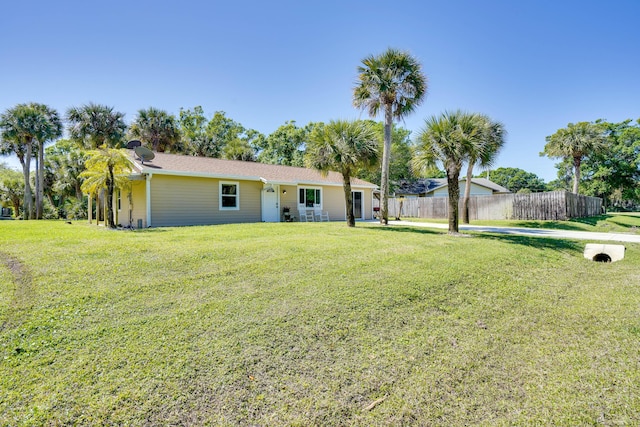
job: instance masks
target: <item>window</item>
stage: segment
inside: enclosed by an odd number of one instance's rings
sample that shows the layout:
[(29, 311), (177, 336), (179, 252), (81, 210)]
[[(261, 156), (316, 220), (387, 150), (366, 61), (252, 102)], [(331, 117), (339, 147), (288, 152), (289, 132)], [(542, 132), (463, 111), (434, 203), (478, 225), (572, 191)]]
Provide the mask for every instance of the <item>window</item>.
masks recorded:
[(298, 204), (308, 208), (319, 207), (321, 206), (321, 188), (299, 188), (299, 197)]
[(219, 210), (239, 210), (239, 184), (236, 182), (223, 182), (221, 181), (219, 185)]
[(117, 190), (117, 210), (121, 210), (121, 191), (119, 190)]

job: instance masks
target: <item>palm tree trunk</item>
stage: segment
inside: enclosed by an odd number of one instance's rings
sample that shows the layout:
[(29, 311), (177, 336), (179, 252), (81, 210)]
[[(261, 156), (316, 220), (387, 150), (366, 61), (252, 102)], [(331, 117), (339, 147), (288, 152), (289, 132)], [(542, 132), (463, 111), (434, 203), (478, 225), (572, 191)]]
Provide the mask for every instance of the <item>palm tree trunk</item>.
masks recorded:
[(574, 173), (573, 192), (575, 195), (579, 194), (580, 171), (581, 161), (581, 157), (574, 157)]
[(27, 141), (26, 148), (26, 152), (24, 157), (24, 161), (21, 161), (23, 169), (24, 183), (24, 201), (23, 205), (24, 209), (23, 215), (23, 219), (27, 220), (32, 219), (33, 215), (33, 198), (32, 191), (30, 183), (30, 175), (31, 147), (31, 141)]
[(465, 191), (464, 194), (463, 205), (462, 210), (463, 210), (462, 214), (463, 220), (462, 220), (465, 225), (470, 223), (469, 213), (469, 209), (470, 195), (472, 174), (474, 163), (470, 161), (469, 162), (466, 175)]
[(448, 230), (449, 234), (459, 233), (459, 200), (460, 196), (458, 179), (459, 177), (459, 170), (447, 170), (448, 196), (449, 201)]
[(44, 188), (44, 144), (40, 142), (38, 144), (37, 170), (38, 170), (36, 186), (36, 219), (43, 219), (43, 210)]
[(385, 105), (384, 143), (383, 148), (383, 152), (381, 176), (381, 196), (380, 219), (380, 223), (384, 225), (388, 225), (388, 209), (389, 187), (389, 169), (390, 161), (391, 141), (392, 119), (393, 121), (392, 112), (392, 105)]
[(345, 195), (346, 210), (347, 222), (348, 227), (355, 227), (355, 219), (353, 211), (353, 198), (350, 181), (350, 174), (343, 172), (343, 187)]
[(115, 181), (112, 167), (109, 167), (109, 178), (107, 182), (107, 194), (106, 198), (107, 214), (107, 224), (109, 228), (116, 228), (114, 220), (113, 204), (114, 186)]

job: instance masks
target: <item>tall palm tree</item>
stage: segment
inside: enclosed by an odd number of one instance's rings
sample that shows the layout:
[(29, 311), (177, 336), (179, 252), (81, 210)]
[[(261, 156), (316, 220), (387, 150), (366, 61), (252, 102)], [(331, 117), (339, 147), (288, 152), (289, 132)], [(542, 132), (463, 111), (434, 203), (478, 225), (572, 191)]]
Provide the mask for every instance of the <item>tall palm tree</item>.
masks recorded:
[(477, 115), (458, 110), (454, 112), (445, 112), (438, 116), (432, 116), (425, 120), (425, 126), (417, 136), (417, 143), (414, 155), (414, 164), (417, 169), (422, 170), (432, 168), (441, 162), (447, 176), (449, 209), (448, 221), (449, 225), (448, 230), (451, 235), (459, 232), (459, 211), (458, 206), (460, 197), (459, 184), (459, 176), (464, 163), (468, 158), (469, 153), (473, 151), (482, 139), (482, 130), (478, 125), (479, 121)]
[(361, 168), (377, 164), (379, 139), (375, 130), (369, 122), (336, 120), (325, 125), (316, 127), (311, 134), (305, 161), (308, 166), (318, 170), (325, 174), (332, 170), (342, 173), (347, 217), (347, 223), (349, 227), (355, 227), (355, 219), (353, 211), (353, 201), (351, 187), (351, 176)]
[(147, 109), (141, 109), (131, 125), (129, 132), (131, 137), (140, 139), (142, 142), (149, 143), (154, 151), (159, 152), (171, 151), (172, 147), (180, 140), (180, 135), (179, 126), (176, 118), (165, 111), (151, 107)]
[(6, 110), (0, 117), (0, 134), (3, 141), (5, 151), (9, 151), (15, 153), (19, 160), (23, 169), (24, 185), (24, 203), (23, 201), (24, 212), (23, 219), (34, 219), (34, 211), (33, 194), (30, 182), (30, 169), (31, 159), (37, 147), (37, 139), (41, 126), (42, 118), (38, 111), (30, 104), (19, 104), (14, 107)]
[(29, 105), (36, 110), (40, 117), (38, 129), (36, 137), (38, 154), (37, 152), (36, 195), (36, 219), (42, 219), (43, 215), (44, 183), (44, 146), (46, 142), (56, 139), (62, 136), (62, 122), (57, 111), (43, 104), (33, 103)]
[(499, 151), (505, 143), (506, 131), (503, 124), (499, 122), (490, 120), (489, 116), (478, 114), (477, 117), (479, 127), (482, 133), (477, 145), (470, 147), (471, 151), (468, 154), (466, 181), (462, 210), (463, 224), (469, 224), (469, 208), (472, 174), (474, 167), (478, 164), (482, 167), (487, 168), (491, 166)]
[(358, 82), (354, 89), (353, 102), (355, 107), (365, 109), (371, 117), (376, 117), (381, 109), (384, 113), (384, 139), (381, 178), (381, 201), (380, 218), (381, 224), (388, 224), (389, 165), (391, 148), (391, 135), (393, 119), (399, 120), (415, 110), (425, 97), (427, 89), (427, 79), (422, 70), (421, 64), (407, 52), (390, 48), (379, 56), (368, 56), (362, 60), (362, 65), (358, 67)]
[(572, 159), (574, 172), (573, 189), (572, 193), (579, 194), (580, 168), (583, 158), (601, 151), (606, 142), (606, 137), (601, 127), (597, 124), (586, 122), (580, 122), (576, 124), (569, 123), (567, 128), (560, 129), (552, 135), (546, 137), (546, 144), (541, 155), (551, 158), (557, 158)]
[(101, 189), (106, 189), (107, 195), (106, 201), (107, 207), (107, 226), (110, 228), (116, 228), (113, 212), (113, 195), (116, 189), (126, 188), (129, 182), (127, 176), (131, 169), (131, 164), (127, 153), (123, 149), (104, 148), (92, 150), (87, 153), (87, 159), (85, 163), (86, 170), (80, 175), (85, 179), (81, 187), (83, 191), (88, 194), (97, 195)]
[(66, 117), (68, 124), (68, 130), (70, 138), (76, 142), (82, 147), (89, 149), (96, 149), (100, 147), (110, 147), (112, 148), (121, 147), (124, 139), (127, 126), (124, 121), (124, 113), (114, 111), (113, 107), (97, 104), (90, 103), (79, 107), (72, 107), (67, 112)]

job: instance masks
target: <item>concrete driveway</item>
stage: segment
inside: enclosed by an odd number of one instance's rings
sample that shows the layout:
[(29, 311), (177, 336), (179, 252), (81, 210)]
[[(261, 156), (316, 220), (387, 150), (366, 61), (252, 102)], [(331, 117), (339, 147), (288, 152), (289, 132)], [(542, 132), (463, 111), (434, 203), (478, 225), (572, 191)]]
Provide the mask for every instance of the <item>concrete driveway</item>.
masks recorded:
[[(640, 235), (634, 234), (612, 233), (578, 231), (564, 230), (541, 229), (510, 227), (502, 227), (471, 225), (461, 225), (459, 227), (460, 232), (467, 231), (484, 232), (515, 235), (524, 235), (534, 237), (545, 237), (559, 239), (574, 239), (585, 240), (625, 242), (640, 243)], [(389, 224), (393, 226), (406, 226), (432, 228), (448, 230), (448, 224), (436, 223), (430, 223), (403, 221), (394, 221), (390, 220)]]

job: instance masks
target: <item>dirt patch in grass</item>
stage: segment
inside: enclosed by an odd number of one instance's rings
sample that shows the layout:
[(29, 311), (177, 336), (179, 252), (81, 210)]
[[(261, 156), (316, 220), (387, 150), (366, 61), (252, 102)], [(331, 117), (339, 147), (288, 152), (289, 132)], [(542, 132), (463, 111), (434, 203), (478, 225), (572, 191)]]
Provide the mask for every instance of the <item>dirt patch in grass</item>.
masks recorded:
[(13, 277), (13, 281), (15, 288), (11, 299), (8, 306), (9, 311), (7, 317), (0, 324), (0, 330), (4, 330), (15, 325), (18, 320), (20, 311), (27, 306), (32, 299), (33, 294), (32, 277), (29, 271), (20, 260), (8, 254), (0, 252), (0, 260), (7, 268)]

